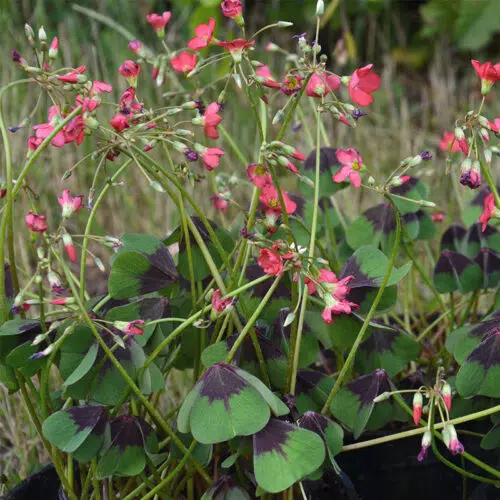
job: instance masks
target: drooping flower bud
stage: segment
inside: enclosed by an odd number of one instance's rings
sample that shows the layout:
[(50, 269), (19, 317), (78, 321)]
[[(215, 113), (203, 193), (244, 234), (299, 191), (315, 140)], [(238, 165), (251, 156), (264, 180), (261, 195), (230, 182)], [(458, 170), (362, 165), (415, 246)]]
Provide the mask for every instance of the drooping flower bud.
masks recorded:
[(432, 441), (432, 437), (430, 431), (428, 430), (427, 429), (423, 435), (421, 443), (421, 449), (419, 453), (417, 458), (419, 462), (422, 462), (425, 458), (427, 454), (427, 451), (430, 446)]
[(443, 399), (448, 410), (449, 412), (451, 409), (451, 398), (452, 400), (451, 386), (446, 382), (445, 382), (442, 387), (441, 392)]
[(76, 258), (76, 254), (74, 244), (71, 235), (68, 233), (64, 233), (62, 237), (63, 243), (67, 254), (71, 262), (75, 262)]
[(413, 398), (413, 417), (414, 423), (418, 426), (422, 415), (423, 399), (422, 395), (420, 392), (416, 392)]

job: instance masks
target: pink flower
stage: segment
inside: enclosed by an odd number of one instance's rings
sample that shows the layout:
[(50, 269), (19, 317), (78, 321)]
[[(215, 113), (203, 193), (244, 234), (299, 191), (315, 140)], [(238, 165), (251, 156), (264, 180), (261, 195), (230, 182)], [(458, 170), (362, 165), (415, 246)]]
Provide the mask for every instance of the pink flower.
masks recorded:
[(457, 152), (461, 150), (459, 143), (455, 138), (455, 134), (453, 132), (445, 131), (443, 135), (442, 139), (438, 147), (443, 151), (447, 152), (449, 151), (453, 152)]
[(222, 292), (218, 289), (213, 293), (211, 301), (212, 307), (216, 312), (221, 313), (229, 306), (230, 306), (232, 302), (232, 298), (220, 299), (221, 293)]
[(272, 185), (272, 178), (269, 172), (264, 164), (250, 164), (246, 170), (249, 181), (253, 183), (257, 188), (262, 189), (267, 185)]
[(210, 138), (217, 139), (219, 136), (217, 129), (218, 126), (222, 120), (222, 117), (218, 113), (220, 109), (220, 105), (216, 102), (212, 102), (212, 103), (208, 105), (205, 111), (203, 118), (204, 131), (206, 136)]
[(39, 145), (43, 142), (43, 139), (35, 136), (36, 135), (33, 135), (28, 137), (28, 149), (31, 151), (33, 151), (37, 149)]
[(337, 159), (343, 165), (333, 177), (333, 181), (337, 183), (343, 182), (347, 177), (355, 188), (359, 188), (361, 184), (361, 179), (359, 171), (362, 167), (362, 159), (358, 152), (351, 148), (345, 149), (347, 150), (338, 149), (336, 153)]
[(171, 17), (171, 12), (166, 11), (159, 15), (155, 13), (146, 16), (147, 20), (152, 26), (155, 30), (158, 36), (158, 37), (162, 38), (164, 35), (164, 29)]
[(477, 74), (481, 80), (481, 91), (483, 95), (488, 94), (496, 81), (500, 80), (500, 63), (494, 65), (489, 61), (483, 64), (476, 60), (472, 60), (471, 62)]
[(82, 74), (85, 72), (86, 68), (85, 66), (81, 66), (66, 74), (57, 76), (57, 77), (61, 82), (73, 84), (86, 82), (86, 76)]
[(195, 68), (197, 59), (196, 54), (183, 51), (178, 54), (178, 56), (174, 57), (170, 60), (171, 65), (174, 70), (178, 72), (188, 73)]
[(301, 76), (296, 74), (289, 74), (284, 80), (280, 87), (280, 91), (286, 95), (290, 96), (298, 92), (302, 87), (302, 82), (305, 78)]
[(273, 79), (271, 73), (270, 69), (265, 65), (261, 65), (256, 71), (256, 80), (263, 85), (270, 88), (280, 88), (281, 84)]
[(29, 229), (33, 232), (39, 232), (41, 233), (47, 231), (48, 227), (45, 216), (34, 214), (31, 210), (25, 218), (25, 221)]
[(123, 93), (120, 99), (120, 105), (122, 113), (127, 114), (134, 113), (142, 110), (143, 106), (136, 101), (136, 92), (134, 87), (128, 87)]
[(242, 54), (243, 50), (254, 45), (256, 41), (248, 41), (242, 38), (238, 38), (231, 41), (217, 41), (217, 45), (221, 47), (230, 52), (232, 56), (234, 61), (238, 63), (241, 62)]
[(361, 106), (368, 106), (373, 100), (372, 93), (376, 91), (380, 86), (380, 78), (376, 73), (372, 72), (373, 64), (370, 64), (366, 66), (355, 70), (351, 76), (348, 85), (351, 98), (355, 103)]
[(281, 257), (279, 253), (271, 250), (267, 248), (261, 248), (259, 256), (257, 260), (259, 265), (263, 270), (266, 274), (278, 276), (283, 273), (283, 262)]
[(99, 95), (103, 93), (103, 92), (110, 93), (112, 92), (112, 87), (109, 83), (99, 81), (95, 80), (97, 81), (93, 81), (92, 86), (90, 93), (92, 95), (97, 94)]
[[(333, 323), (332, 314), (350, 314), (353, 308), (356, 309), (360, 307), (356, 304), (345, 300), (350, 292), (348, 284), (354, 277), (348, 276), (338, 281), (336, 274), (327, 269), (321, 269), (320, 274), (316, 281), (322, 285), (322, 289), (326, 291), (322, 297), (325, 302), (325, 308), (322, 314), (323, 320), (328, 324)], [(316, 283), (308, 277), (305, 281), (311, 295), (316, 292)]]
[(125, 115), (121, 113), (117, 113), (109, 122), (112, 127), (118, 132), (122, 132), (124, 129), (129, 127), (128, 117)]
[(218, 167), (221, 158), (224, 154), (224, 150), (220, 148), (204, 148), (204, 151), (202, 153), (202, 160), (206, 168), (210, 171)]
[[(33, 126), (35, 133), (36, 139), (39, 140), (37, 147), (41, 142), (53, 132), (56, 125), (63, 118), (61, 118), (59, 106), (50, 106), (48, 115), (49, 121), (46, 123)], [(67, 141), (65, 135), (64, 130), (60, 130), (51, 140), (51, 144), (56, 147), (63, 147)]]
[(223, 212), (226, 212), (228, 207), (228, 203), (226, 199), (225, 199), (219, 195), (216, 194), (211, 197), (212, 204), (216, 210)]
[(119, 73), (126, 78), (130, 86), (136, 87), (137, 83), (137, 79), (141, 69), (139, 64), (137, 62), (130, 60), (126, 60), (119, 68)]
[(324, 72), (321, 76), (315, 72), (311, 77), (306, 87), (306, 94), (311, 97), (320, 98), (328, 94), (328, 88), (332, 91), (337, 90), (340, 86), (340, 78), (335, 75), (326, 75)]
[(224, 0), (221, 4), (221, 9), (224, 16), (230, 18), (234, 18), (242, 14), (242, 4), (241, 0)]
[(71, 197), (69, 189), (65, 189), (62, 193), (61, 197), (58, 197), (58, 201), (62, 208), (62, 217), (66, 218), (70, 217), (74, 213), (78, 212), (83, 206), (83, 194), (75, 197)]
[(195, 32), (196, 36), (188, 42), (188, 47), (193, 51), (200, 50), (206, 47), (210, 44), (212, 40), (216, 22), (214, 18), (210, 18), (208, 24), (201, 24), (196, 27)]
[(485, 198), (483, 204), (484, 208), (479, 220), (482, 224), (482, 232), (485, 231), (489, 221), (497, 210), (496, 208), (494, 196), (491, 192)]
[[(281, 214), (282, 208), (277, 190), (273, 184), (266, 184), (262, 189), (260, 200), (264, 205), (266, 214), (271, 213), (277, 215)], [(282, 194), (286, 212), (289, 214), (293, 214), (296, 209), (296, 203), (291, 200), (286, 192), (283, 191)]]
[(129, 42), (128, 47), (132, 52), (137, 53), (141, 50), (142, 46), (141, 42), (138, 40), (133, 40)]

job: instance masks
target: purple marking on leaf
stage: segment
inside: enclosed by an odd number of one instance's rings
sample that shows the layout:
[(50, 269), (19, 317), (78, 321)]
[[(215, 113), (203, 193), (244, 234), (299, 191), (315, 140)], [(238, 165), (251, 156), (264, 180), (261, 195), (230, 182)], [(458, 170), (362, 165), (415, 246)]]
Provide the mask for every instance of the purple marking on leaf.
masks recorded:
[(107, 410), (104, 406), (93, 406), (89, 405), (87, 406), (73, 407), (66, 410), (72, 420), (78, 427), (77, 432), (81, 432), (88, 429), (93, 429), (93, 433), (97, 434), (101, 434), (104, 432), (105, 426), (109, 419), (109, 414)]
[(378, 330), (374, 330), (368, 339), (362, 344), (361, 349), (367, 351), (371, 353), (377, 353), (381, 354), (388, 351), (393, 353), (393, 346), (399, 334), (398, 330), (394, 328), (390, 330), (382, 329)]
[(491, 249), (487, 248), (481, 248), (474, 260), (480, 267), (487, 279), (489, 274), (500, 271), (500, 254)]
[(482, 224), (478, 222), (473, 224), (469, 229), (467, 236), (467, 243), (477, 243), (481, 244), (489, 239), (489, 237), (499, 232), (495, 228), (489, 225), (486, 227), (484, 233), (482, 230)]
[[(195, 216), (191, 216), (191, 220), (198, 231), (203, 240), (206, 244), (211, 243), (211, 237), (209, 232), (203, 221), (199, 217)], [(179, 243), (179, 250), (182, 254), (186, 249), (186, 245), (185, 240), (186, 239), (182, 238)], [(198, 246), (194, 237), (190, 229), (189, 231), (190, 243), (193, 248)], [(207, 218), (207, 221), (213, 231), (218, 230), (218, 225), (213, 221)]]
[[(348, 276), (354, 276), (353, 280), (349, 282), (349, 286), (352, 290), (357, 288), (366, 287), (377, 287), (376, 281), (361, 271), (361, 269), (354, 254), (344, 265), (342, 269), (340, 274), (339, 279), (342, 279)], [(359, 304), (359, 302), (349, 295), (349, 300)]]
[(36, 333), (41, 332), (41, 327), (40, 322), (36, 321), (31, 322), (20, 325), (18, 329), (20, 333), (28, 333), (28, 332), (32, 334)]
[(467, 362), (478, 362), (487, 370), (491, 367), (500, 365), (500, 329), (496, 329), (491, 331), (482, 341), (479, 345), (474, 348), (467, 358)]
[(136, 446), (142, 447), (144, 445), (143, 430), (143, 425), (149, 425), (144, 422), (140, 418), (128, 415), (123, 415), (113, 419), (111, 422), (111, 441), (113, 446), (118, 446), (122, 454), (125, 451), (127, 447)]
[(495, 332), (500, 331), (500, 318), (497, 317), (500, 311), (495, 311), (495, 317), (483, 321), (470, 330), (470, 336), (477, 338), (483, 338), (487, 335)]
[(142, 291), (145, 287), (149, 290), (141, 293), (147, 293), (150, 291), (156, 291), (158, 284), (163, 283), (163, 287), (167, 283), (171, 283), (177, 281), (179, 277), (174, 261), (169, 251), (165, 245), (161, 244), (153, 254), (145, 254), (152, 265), (141, 277), (141, 281), (143, 285), (141, 289)]
[(418, 178), (411, 176), (410, 179), (405, 182), (399, 186), (397, 186), (391, 187), (390, 191), (393, 195), (394, 194), (402, 196), (406, 196), (417, 184), (419, 182)]
[(362, 376), (349, 383), (347, 386), (348, 389), (359, 397), (362, 406), (365, 405), (370, 405), (373, 403), (373, 399), (378, 395), (384, 392), (389, 392), (391, 389), (389, 382), (389, 378), (385, 370), (381, 369), (377, 369), (370, 374)]
[(217, 481), (216, 480), (205, 494), (211, 499), (223, 499), (230, 498), (231, 490), (238, 488), (237, 483), (229, 476), (225, 475), (220, 477)]
[(288, 193), (289, 197), (292, 201), (296, 203), (296, 209), (294, 213), (294, 215), (300, 217), (304, 217), (304, 210), (306, 202), (305, 198), (302, 196), (298, 194), (292, 193)]
[[(320, 172), (322, 173), (327, 171), (333, 174), (332, 166), (336, 170), (341, 167), (341, 165), (337, 158), (336, 151), (337, 153), (337, 148), (327, 147), (321, 147), (320, 150)], [(316, 149), (313, 149), (307, 157), (304, 162), (304, 170), (314, 171), (316, 167)]]
[[(265, 360), (275, 360), (284, 358), (284, 355), (280, 347), (271, 340), (267, 338), (256, 329), (256, 336)], [(258, 359), (252, 341), (248, 335), (237, 350), (234, 360), (240, 361), (241, 356), (245, 363), (258, 363)], [(228, 350), (232, 348), (239, 334), (235, 334), (225, 340)]]
[(287, 456), (282, 447), (285, 445), (290, 433), (294, 431), (296, 427), (287, 422), (272, 418), (271, 418), (266, 426), (260, 431), (253, 436), (253, 444), (254, 454), (257, 456), (267, 453), (275, 452), (285, 457)]
[(147, 298), (139, 300), (139, 316), (140, 318), (148, 321), (152, 321), (171, 316), (170, 315), (170, 310), (169, 303), (168, 299), (161, 297), (154, 297), (152, 298)]
[(466, 230), (463, 226), (456, 224), (452, 224), (443, 234), (441, 240), (441, 249), (447, 249), (458, 250), (458, 246), (462, 241), (466, 234)]
[(235, 367), (226, 363), (221, 362), (211, 366), (200, 379), (201, 387), (199, 397), (208, 397), (210, 405), (216, 400), (223, 400), (226, 408), (229, 408), (229, 400), (232, 396), (236, 395), (249, 386), (245, 380), (237, 374)]
[[(381, 203), (365, 211), (363, 215), (371, 222), (375, 231), (382, 232), (386, 235), (388, 235), (394, 231), (396, 227), (396, 220), (394, 212), (391, 205), (387, 203)], [(420, 210), (416, 212), (410, 212), (402, 216), (402, 220), (406, 224), (422, 219), (425, 215), (423, 211)]]
[(316, 412), (312, 411), (308, 411), (304, 413), (304, 414), (299, 423), (299, 427), (314, 432), (324, 438), (325, 429), (326, 430), (330, 422), (330, 421), (326, 416)]
[(440, 256), (436, 264), (434, 271), (435, 274), (440, 274), (444, 273), (449, 274), (454, 274), (461, 275), (468, 266), (473, 265), (473, 262), (469, 258), (462, 254), (448, 249), (442, 251)]
[(323, 379), (327, 377), (327, 375), (323, 373), (316, 370), (298, 370), (297, 374), (296, 385), (296, 394), (306, 394), (308, 393), (321, 383)]

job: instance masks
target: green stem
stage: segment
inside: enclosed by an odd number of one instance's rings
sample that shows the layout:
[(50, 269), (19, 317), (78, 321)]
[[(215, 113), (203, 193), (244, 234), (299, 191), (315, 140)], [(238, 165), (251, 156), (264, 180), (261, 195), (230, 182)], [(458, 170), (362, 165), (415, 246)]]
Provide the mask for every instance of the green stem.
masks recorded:
[[(321, 116), (319, 111), (316, 116), (316, 140), (315, 175), (315, 181), (313, 205), (313, 212), (310, 241), (309, 250), (309, 258), (312, 262), (314, 258), (319, 206), (319, 194), (320, 172), (320, 144), (321, 136), (320, 132)], [(309, 292), (308, 287), (304, 287), (297, 328), (295, 342), (290, 344), (294, 344), (294, 350), (290, 349), (289, 358), (289, 367), (290, 365), (290, 354), (292, 358), (289, 392), (295, 394), (299, 357), (306, 311)], [(317, 27), (319, 27), (319, 17), (318, 19)]]
[(282, 276), (280, 275), (275, 278), (273, 283), (262, 300), (257, 307), (245, 326), (241, 331), (232, 348), (228, 354), (226, 361), (228, 364), (233, 359), (239, 347), (244, 340), (246, 335), (253, 326), (255, 322), (264, 308), (267, 304), (274, 292), (278, 285), (280, 281)]
[[(91, 210), (87, 221), (82, 242), (82, 246), (80, 262), (80, 300), (84, 301), (86, 285), (85, 287), (86, 271), (86, 257), (89, 239), (88, 237), (90, 233), (95, 216), (100, 205), (109, 190), (118, 177), (122, 174), (132, 161), (132, 159), (128, 159), (111, 177), (102, 189)], [(102, 303), (98, 303), (101, 307)]]
[(401, 222), (399, 213), (389, 196), (388, 198), (393, 207), (396, 220), (396, 232), (394, 245), (386, 274), (376, 296), (368, 313), (345, 362), (337, 377), (334, 385), (321, 412), (323, 414), (328, 411), (335, 395), (338, 391), (345, 376), (352, 364), (358, 349), (368, 328), (369, 324), (375, 313), (384, 291), (386, 287), (396, 259), (401, 238)]

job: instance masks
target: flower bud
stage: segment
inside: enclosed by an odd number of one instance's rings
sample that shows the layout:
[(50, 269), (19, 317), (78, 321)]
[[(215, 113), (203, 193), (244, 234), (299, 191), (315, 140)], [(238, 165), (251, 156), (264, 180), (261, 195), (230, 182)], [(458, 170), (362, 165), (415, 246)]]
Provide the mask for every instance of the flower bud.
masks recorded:
[(455, 136), (457, 140), (462, 140), (466, 137), (465, 136), (463, 129), (460, 127), (456, 127), (454, 131)]
[(101, 259), (97, 257), (95, 257), (94, 260), (94, 262), (97, 268), (103, 273), (107, 272), (106, 271), (106, 269)]
[(38, 33), (38, 37), (40, 42), (46, 42), (47, 40), (47, 35), (45, 31), (43, 26), (42, 25), (39, 29)]
[(373, 400), (374, 403), (377, 403), (385, 401), (389, 399), (391, 395), (390, 392), (388, 392), (386, 391), (375, 397)]
[(418, 427), (422, 414), (423, 398), (421, 393), (420, 392), (416, 392), (413, 398), (413, 416), (414, 422)]
[(26, 23), (24, 26), (26, 36), (30, 44), (33, 45), (34, 41), (34, 37), (35, 35), (33, 30), (30, 25)]
[(425, 458), (426, 457), (428, 448), (430, 447), (432, 442), (432, 438), (431, 434), (429, 430), (426, 430), (423, 435), (421, 443), (421, 449), (419, 453), (417, 458), (419, 462), (422, 462)]
[(71, 235), (68, 233), (64, 233), (62, 237), (63, 243), (65, 247), (66, 252), (71, 262), (75, 262), (76, 258), (76, 254), (75, 249)]
[(317, 1), (316, 10), (316, 16), (322, 16), (324, 13), (325, 6), (323, 0), (319, 0)]
[(284, 21), (278, 21), (277, 26), (280, 28), (285, 28), (293, 26), (293, 24), (292, 22)]
[(451, 409), (451, 386), (446, 382), (445, 381), (441, 390), (441, 394), (448, 410), (449, 412)]

